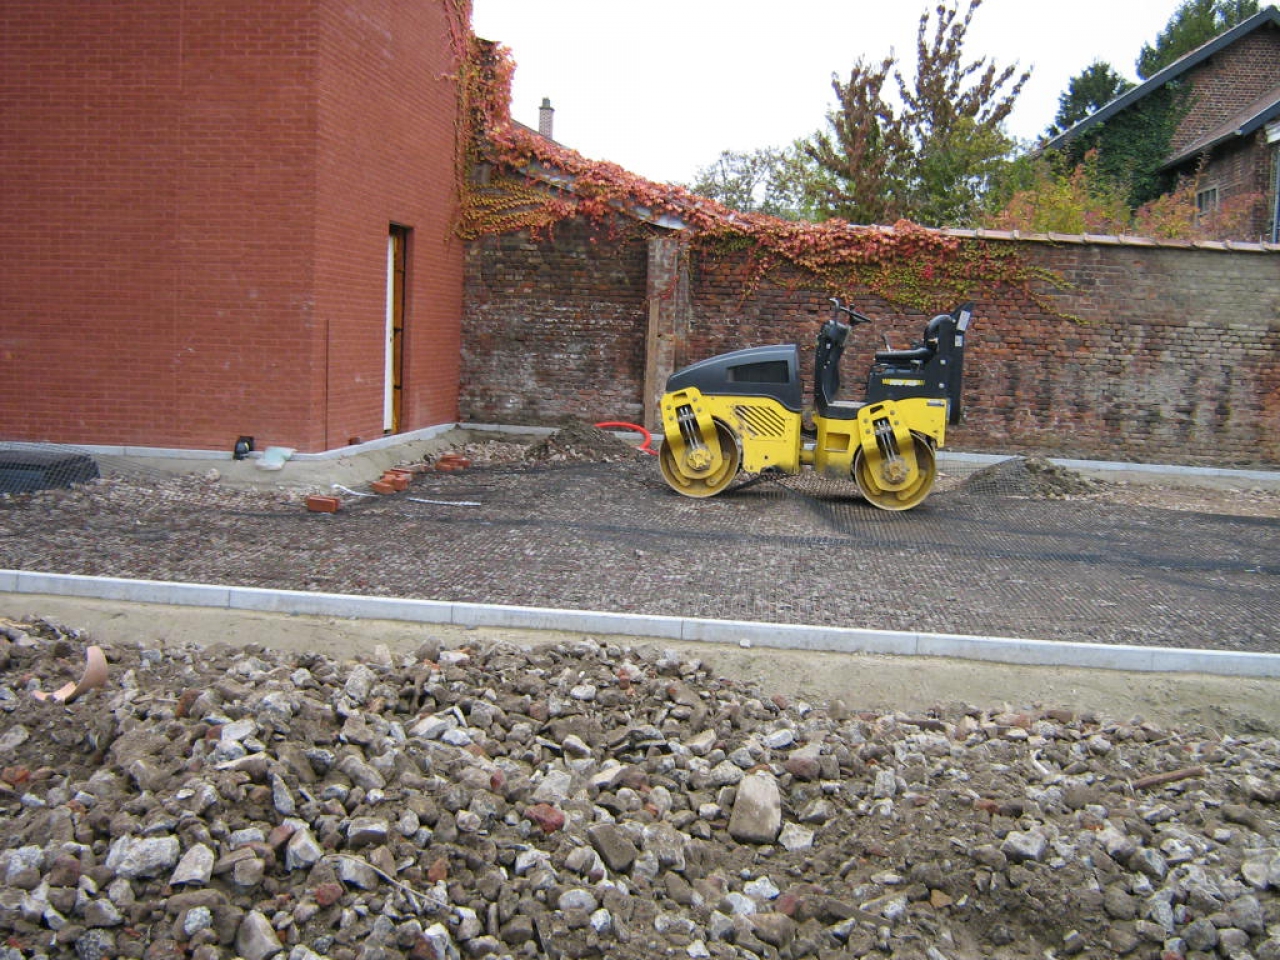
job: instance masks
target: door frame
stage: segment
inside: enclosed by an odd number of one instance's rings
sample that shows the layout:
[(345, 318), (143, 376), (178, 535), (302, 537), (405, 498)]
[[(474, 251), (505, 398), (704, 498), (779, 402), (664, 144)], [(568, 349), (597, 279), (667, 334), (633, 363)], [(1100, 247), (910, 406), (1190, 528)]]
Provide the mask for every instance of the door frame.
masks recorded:
[(386, 289), (383, 424), (383, 434), (399, 433), (403, 430), (404, 350), (406, 311), (407, 262), (410, 228), (392, 222), (388, 231), (387, 254), (387, 285)]

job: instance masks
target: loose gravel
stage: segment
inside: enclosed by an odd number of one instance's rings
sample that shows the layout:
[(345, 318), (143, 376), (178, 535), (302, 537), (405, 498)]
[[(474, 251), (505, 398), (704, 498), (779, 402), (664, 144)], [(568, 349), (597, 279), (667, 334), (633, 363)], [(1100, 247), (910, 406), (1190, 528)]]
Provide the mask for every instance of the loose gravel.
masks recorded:
[(956, 702), (918, 713), (871, 711), (856, 702), (809, 703), (717, 676), (703, 663), (660, 648), (587, 639), (533, 647), (502, 643), (447, 647), (429, 639), (410, 655), (376, 649), (349, 660), (252, 648), (107, 646), (108, 683), (65, 705), (32, 696), (77, 678), (90, 638), (68, 626), (37, 618), (0, 624), (0, 958), (109, 958), (413, 960), (456, 958), (899, 958), (903, 960), (1042, 960), (1047, 957), (1272, 960), (1280, 956), (1279, 740), (1267, 733), (1231, 735), (1026, 706), (984, 708)]

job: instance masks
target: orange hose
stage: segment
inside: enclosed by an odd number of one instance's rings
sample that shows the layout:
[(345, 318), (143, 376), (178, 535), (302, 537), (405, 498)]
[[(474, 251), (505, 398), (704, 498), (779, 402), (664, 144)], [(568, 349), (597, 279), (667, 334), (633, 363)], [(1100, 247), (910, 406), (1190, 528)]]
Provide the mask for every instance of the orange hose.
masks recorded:
[(640, 425), (618, 421), (606, 421), (593, 424), (597, 429), (622, 429), (637, 432), (643, 436), (644, 442), (637, 448), (651, 455), (656, 455), (656, 451), (652, 449), (652, 436), (649, 430)]

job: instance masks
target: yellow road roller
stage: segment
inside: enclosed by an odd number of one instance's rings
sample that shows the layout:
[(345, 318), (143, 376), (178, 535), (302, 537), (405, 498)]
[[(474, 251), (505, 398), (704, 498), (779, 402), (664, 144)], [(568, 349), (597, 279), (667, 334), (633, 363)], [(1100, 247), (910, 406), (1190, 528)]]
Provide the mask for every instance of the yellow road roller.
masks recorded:
[(935, 451), (943, 446), (946, 426), (960, 422), (964, 342), (974, 306), (970, 303), (928, 321), (921, 341), (908, 349), (876, 351), (862, 401), (838, 400), (841, 356), (852, 324), (873, 321), (834, 297), (831, 317), (821, 326), (815, 348), (812, 421), (807, 422), (796, 344), (753, 347), (711, 357), (681, 369), (669, 377), (661, 404), (663, 441), (658, 455), (662, 476), (673, 490), (688, 497), (706, 498), (730, 489), (739, 473), (756, 474), (771, 472), (794, 475), (810, 468), (826, 478), (853, 480), (862, 496), (880, 510), (903, 511), (917, 506), (928, 496), (936, 477)]

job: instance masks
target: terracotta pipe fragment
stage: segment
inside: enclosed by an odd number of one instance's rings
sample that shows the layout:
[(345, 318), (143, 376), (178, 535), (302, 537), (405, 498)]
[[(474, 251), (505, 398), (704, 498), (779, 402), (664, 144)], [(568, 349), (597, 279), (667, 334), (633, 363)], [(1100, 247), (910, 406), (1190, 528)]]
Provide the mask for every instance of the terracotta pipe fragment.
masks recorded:
[(33, 691), (33, 696), (43, 701), (54, 700), (63, 703), (69, 703), (91, 689), (104, 686), (108, 676), (107, 662), (102, 648), (96, 645), (92, 645), (86, 648), (86, 663), (84, 671), (79, 681), (67, 684), (52, 693), (44, 691)]

